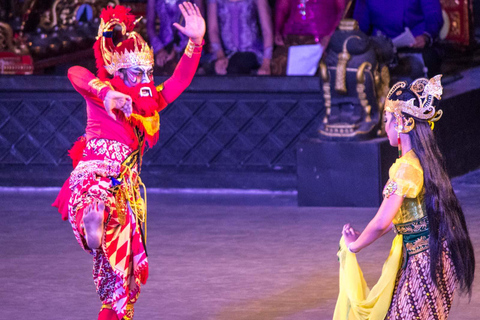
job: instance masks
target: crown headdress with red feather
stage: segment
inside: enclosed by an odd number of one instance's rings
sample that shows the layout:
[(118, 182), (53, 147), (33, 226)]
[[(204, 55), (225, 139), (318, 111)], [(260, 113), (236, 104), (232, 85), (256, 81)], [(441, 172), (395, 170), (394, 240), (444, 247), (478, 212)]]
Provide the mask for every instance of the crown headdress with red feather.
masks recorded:
[[(152, 66), (154, 62), (153, 51), (139, 34), (133, 30), (137, 22), (134, 15), (130, 14), (130, 9), (118, 5), (114, 7), (110, 6), (103, 10), (100, 16), (101, 20), (96, 41), (94, 45), (94, 49), (99, 78), (105, 78), (123, 68), (127, 68), (140, 65), (145, 66)], [(121, 34), (127, 38), (116, 46), (113, 41), (114, 26), (121, 26)]]

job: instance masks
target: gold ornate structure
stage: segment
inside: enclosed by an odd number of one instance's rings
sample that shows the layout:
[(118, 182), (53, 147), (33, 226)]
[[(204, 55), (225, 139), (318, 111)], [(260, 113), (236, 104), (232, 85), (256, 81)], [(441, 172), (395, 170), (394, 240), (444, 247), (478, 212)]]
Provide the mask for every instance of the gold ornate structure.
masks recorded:
[[(341, 45), (337, 42), (336, 47), (342, 50), (336, 55), (336, 59), (332, 59), (334, 52), (331, 47), (327, 48), (327, 57), (320, 62), (320, 73), (323, 83), (323, 90), (326, 112), (319, 130), (321, 136), (334, 139), (350, 139), (369, 134), (373, 127), (380, 126), (381, 114), (389, 87), (390, 77), (388, 67), (384, 64), (379, 63), (375, 59), (371, 61), (366, 59), (373, 57), (374, 54), (356, 56), (352, 62), (352, 56), (347, 47), (353, 41), (365, 44), (366, 36), (360, 33), (357, 21), (350, 19), (343, 19), (336, 33), (336, 37), (332, 37), (333, 41), (339, 41), (336, 39), (342, 39)], [(332, 108), (342, 108), (340, 104), (347, 104), (354, 105), (353, 100), (362, 108), (363, 119), (359, 121), (332, 121)], [(356, 87), (351, 88), (354, 82)]]
[(0, 74), (33, 74), (33, 62), (31, 58), (28, 54), (28, 50), (25, 44), (19, 36), (18, 40), (13, 38), (13, 31), (9, 25), (0, 21)]
[(446, 29), (441, 31), (441, 38), (456, 43), (467, 46), (471, 44), (473, 37), (473, 9), (472, 0), (440, 0), (442, 7), (444, 21)]
[(57, 26), (63, 26), (74, 25), (77, 21), (78, 12), (83, 5), (91, 6), (93, 17), (98, 17), (102, 8), (109, 6), (107, 5), (114, 6), (119, 4), (118, 0), (55, 0), (51, 8), (42, 14), (39, 26), (46, 30), (50, 30)]

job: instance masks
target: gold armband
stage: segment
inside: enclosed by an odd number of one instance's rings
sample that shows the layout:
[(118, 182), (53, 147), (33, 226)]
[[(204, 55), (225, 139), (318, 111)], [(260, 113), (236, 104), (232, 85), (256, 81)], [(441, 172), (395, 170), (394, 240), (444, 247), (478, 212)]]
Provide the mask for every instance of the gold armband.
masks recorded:
[(100, 92), (100, 91), (106, 87), (110, 87), (113, 91), (113, 88), (111, 84), (108, 81), (104, 82), (103, 82), (97, 78), (95, 78), (88, 82), (88, 85), (97, 91), (97, 96)]
[(203, 46), (203, 40), (201, 45), (196, 45), (190, 38), (188, 42), (188, 43), (185, 49), (185, 53), (190, 59), (194, 53), (195, 48), (199, 48)]

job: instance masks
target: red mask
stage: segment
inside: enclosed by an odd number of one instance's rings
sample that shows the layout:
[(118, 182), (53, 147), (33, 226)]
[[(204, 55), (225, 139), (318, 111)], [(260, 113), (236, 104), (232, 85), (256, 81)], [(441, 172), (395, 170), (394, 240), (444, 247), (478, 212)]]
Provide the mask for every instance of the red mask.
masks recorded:
[(110, 82), (116, 90), (120, 92), (128, 95), (132, 98), (133, 106), (133, 113), (135, 113), (146, 117), (154, 115), (154, 111), (159, 110), (159, 101), (160, 97), (153, 82), (145, 83), (140, 83), (136, 85), (131, 87), (125, 84), (123, 80), (118, 77), (114, 77)]

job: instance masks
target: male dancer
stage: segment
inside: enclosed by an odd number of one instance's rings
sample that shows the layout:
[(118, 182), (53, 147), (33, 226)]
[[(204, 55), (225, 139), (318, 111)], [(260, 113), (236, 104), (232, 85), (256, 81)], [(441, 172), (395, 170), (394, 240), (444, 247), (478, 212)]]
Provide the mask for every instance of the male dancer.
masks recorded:
[[(82, 248), (93, 255), (93, 276), (97, 291), (103, 304), (98, 319), (131, 319), (133, 315), (133, 305), (138, 298), (141, 284), (145, 284), (148, 276), (148, 264), (142, 225), (146, 220), (146, 208), (140, 193), (140, 186), (144, 187), (139, 176), (143, 152), (146, 144), (151, 147), (157, 142), (159, 130), (159, 112), (178, 97), (191, 82), (199, 62), (205, 30), (205, 22), (197, 7), (187, 1), (179, 6), (185, 20), (185, 26), (173, 25), (190, 39), (186, 49), (172, 77), (156, 88), (153, 83), (153, 52), (139, 34), (133, 31), (136, 21), (126, 8), (119, 6), (105, 8), (101, 14), (101, 21), (94, 49), (98, 72), (96, 77), (83, 67), (73, 67), (69, 69), (68, 76), (74, 87), (86, 100), (88, 118), (85, 137), (81, 137), (70, 151), (75, 168), (70, 177), (65, 183), (54, 204), (59, 210), (64, 220), (69, 219), (78, 242)], [(120, 28), (123, 40), (116, 45), (113, 38), (115, 27)]]

